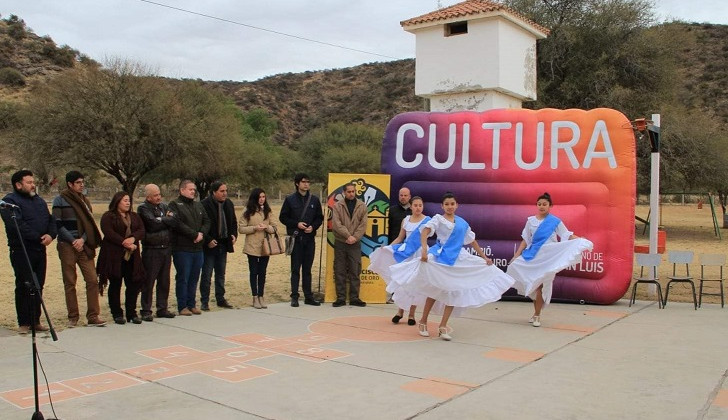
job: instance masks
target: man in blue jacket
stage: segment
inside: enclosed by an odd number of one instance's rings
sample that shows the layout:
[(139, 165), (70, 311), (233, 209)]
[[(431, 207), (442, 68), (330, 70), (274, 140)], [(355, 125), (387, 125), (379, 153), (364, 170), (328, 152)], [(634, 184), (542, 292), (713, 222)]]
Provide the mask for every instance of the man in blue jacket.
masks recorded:
[[(47, 203), (36, 194), (36, 187), (33, 173), (28, 170), (22, 170), (12, 174), (11, 181), (14, 191), (3, 198), (4, 203), (10, 204), (0, 209), (0, 213), (5, 224), (10, 254), (10, 261), (15, 273), (15, 303), (20, 334), (28, 334), (31, 325), (35, 326), (36, 331), (47, 331), (48, 327), (41, 325), (40, 320), (41, 310), (40, 299), (35, 298), (31, 300), (30, 288), (34, 288), (32, 273), (36, 275), (39, 288), (38, 292), (42, 297), (42, 291), (45, 281), (47, 263), (46, 248), (56, 237), (57, 233), (56, 223), (49, 211)], [(24, 243), (30, 262), (29, 267), (22, 248)], [(14, 223), (13, 216), (17, 222), (20, 232), (20, 237)]]

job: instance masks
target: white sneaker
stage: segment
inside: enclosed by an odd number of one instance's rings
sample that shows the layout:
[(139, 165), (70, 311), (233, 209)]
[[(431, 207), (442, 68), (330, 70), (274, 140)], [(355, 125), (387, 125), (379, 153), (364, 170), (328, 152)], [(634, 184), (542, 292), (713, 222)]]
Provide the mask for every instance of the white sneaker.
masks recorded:
[(532, 326), (535, 327), (541, 327), (540, 316), (533, 316), (532, 319)]
[(528, 323), (532, 324), (534, 321), (535, 316), (532, 316), (528, 321)]

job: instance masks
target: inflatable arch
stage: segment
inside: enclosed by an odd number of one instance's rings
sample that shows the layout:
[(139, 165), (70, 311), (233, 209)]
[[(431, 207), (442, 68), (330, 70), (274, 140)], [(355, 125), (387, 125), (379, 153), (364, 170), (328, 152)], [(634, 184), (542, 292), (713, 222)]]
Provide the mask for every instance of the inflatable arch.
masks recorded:
[(577, 235), (590, 239), (594, 244), (593, 252), (584, 252), (582, 263), (561, 272), (554, 283), (553, 300), (610, 304), (621, 298), (629, 286), (632, 277), (636, 183), (635, 138), (629, 120), (622, 114), (612, 109), (578, 110), (524, 110), (502, 109), (483, 112), (436, 113), (418, 112), (400, 114), (390, 121), (385, 132), (382, 151), (382, 172), (391, 174), (391, 197), (396, 197), (398, 189), (405, 186), (424, 199), (426, 215), (440, 212), (440, 196), (447, 191), (454, 192), (460, 204), (458, 214), (469, 221), (481, 246), (503, 270), (521, 240), (520, 235), (528, 216), (535, 214), (537, 196), (549, 191), (554, 201), (553, 212)]

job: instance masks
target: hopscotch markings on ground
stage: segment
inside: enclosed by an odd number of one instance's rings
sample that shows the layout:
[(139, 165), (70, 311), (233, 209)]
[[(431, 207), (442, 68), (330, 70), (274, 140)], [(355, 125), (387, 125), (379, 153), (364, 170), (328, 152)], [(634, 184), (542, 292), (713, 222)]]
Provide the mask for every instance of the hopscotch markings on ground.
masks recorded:
[[(278, 372), (276, 371), (245, 363), (274, 356), (287, 356), (311, 362), (319, 363), (351, 355), (351, 353), (318, 347), (323, 345), (341, 341), (342, 339), (319, 334), (309, 333), (286, 338), (273, 337), (261, 334), (243, 334), (222, 338), (223, 340), (243, 345), (238, 347), (210, 352), (206, 352), (180, 345), (138, 351), (134, 353), (159, 361), (158, 362), (94, 375), (54, 382), (49, 384), (53, 401), (58, 402), (104, 392), (114, 391), (149, 382), (153, 382), (193, 373), (199, 373), (232, 383), (240, 382), (270, 375)], [(1, 398), (21, 409), (34, 407), (34, 387), (8, 391), (0, 393)], [(48, 392), (43, 388), (39, 393), (39, 401), (41, 405), (49, 404)]]
[[(0, 393), (0, 397), (9, 403), (21, 409), (33, 408), (35, 404), (34, 395), (34, 388), (27, 388), (9, 391)], [(56, 382), (49, 384), (50, 392), (54, 402), (58, 402), (77, 398), (86, 395), (61, 383)], [(39, 404), (44, 405), (49, 403), (48, 392), (45, 388), (39, 386)]]

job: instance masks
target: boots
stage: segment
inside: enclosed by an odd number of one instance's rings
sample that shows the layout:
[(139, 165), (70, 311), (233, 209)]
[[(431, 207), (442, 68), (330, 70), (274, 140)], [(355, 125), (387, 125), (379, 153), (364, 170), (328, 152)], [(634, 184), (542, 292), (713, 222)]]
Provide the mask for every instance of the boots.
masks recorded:
[(259, 297), (255, 296), (253, 298), (253, 307), (257, 309), (261, 309), (262, 307), (260, 302)]
[(261, 308), (266, 309), (267, 307), (268, 306), (264, 303), (263, 296), (259, 296), (258, 299), (259, 304)]

